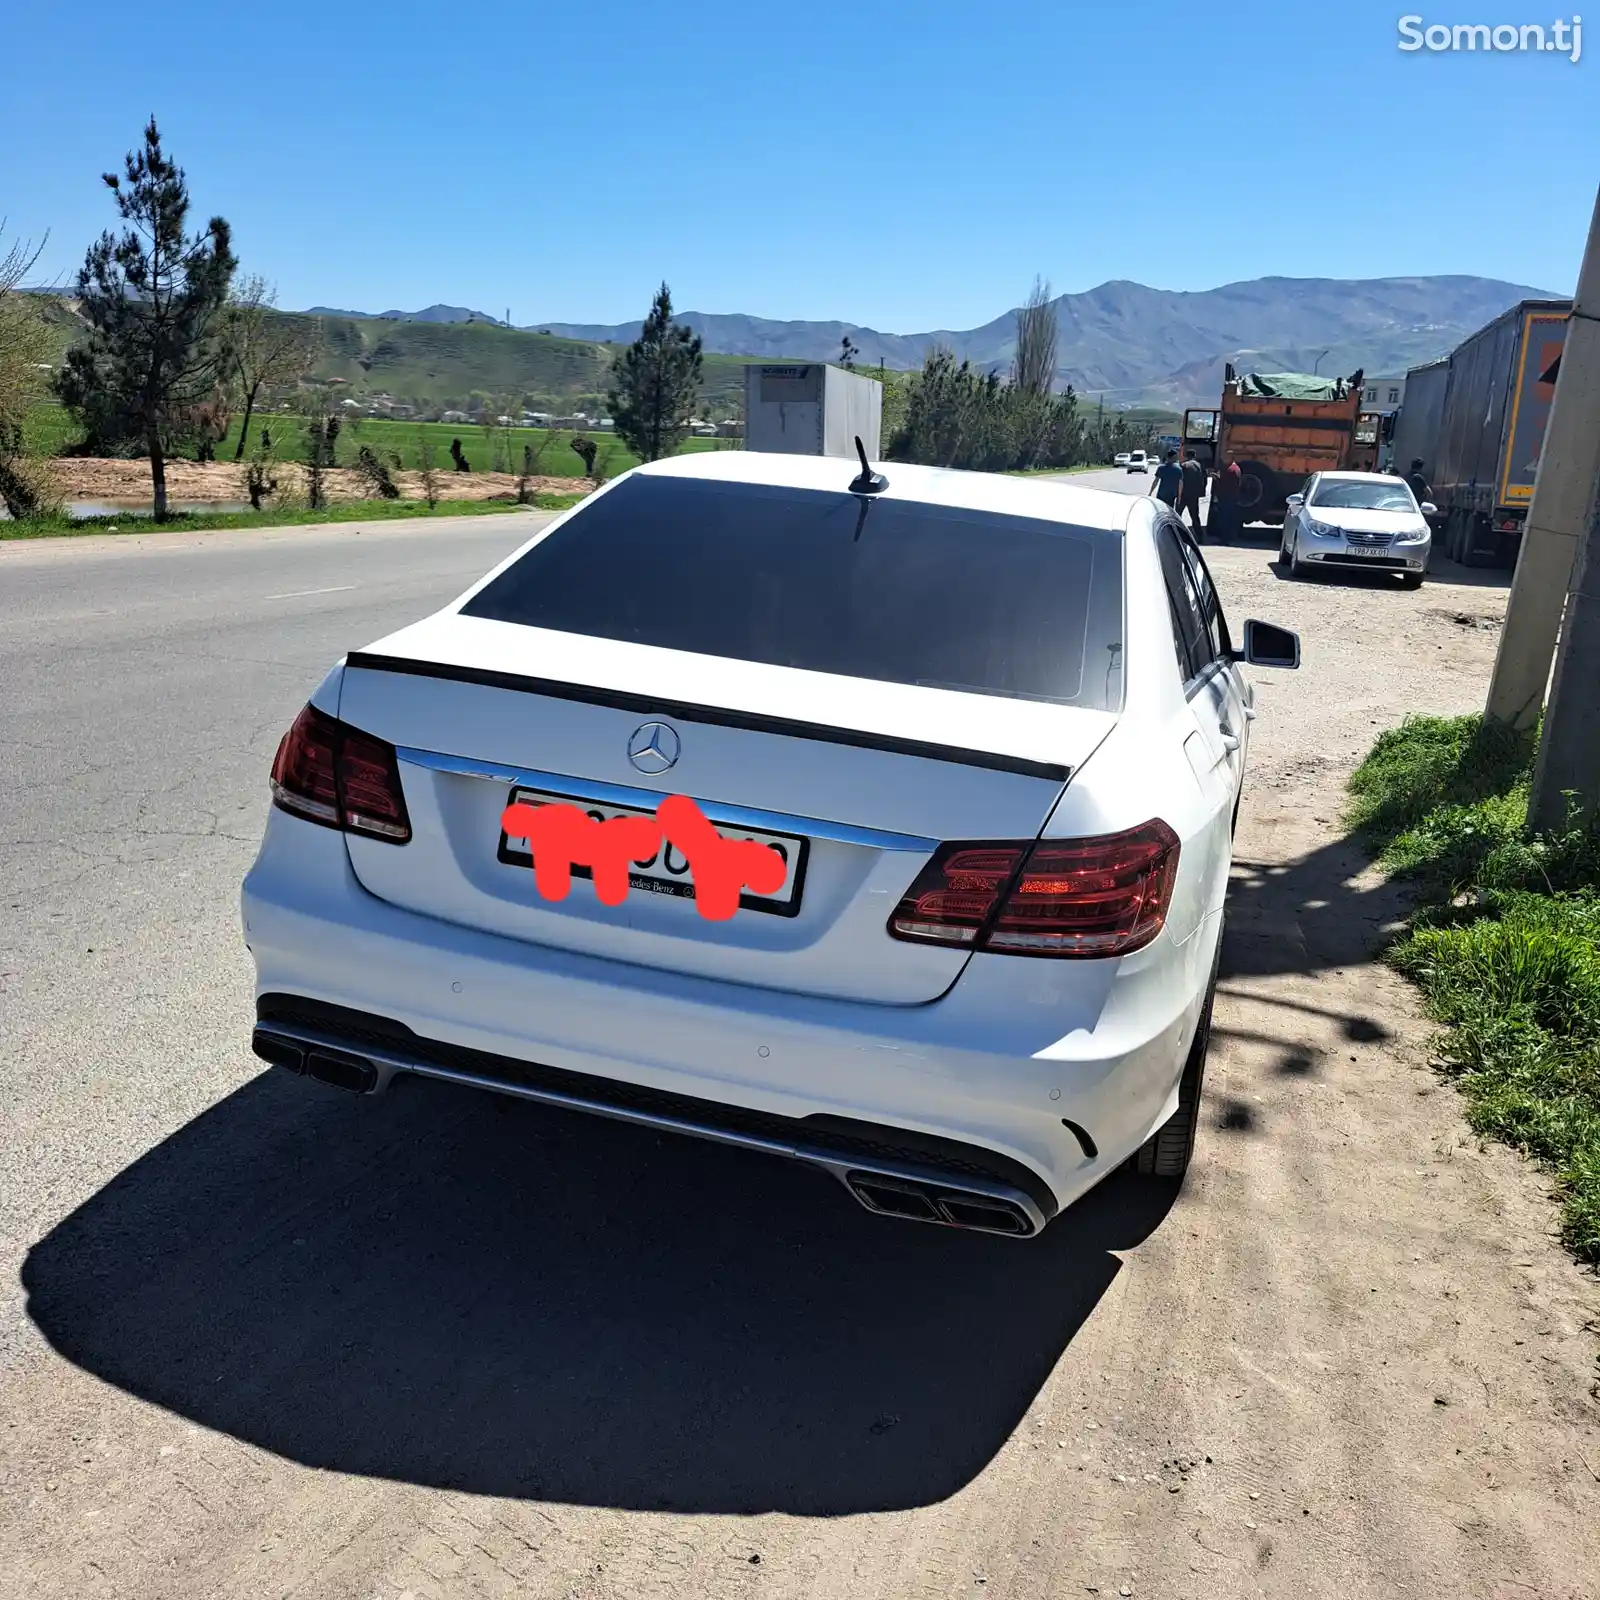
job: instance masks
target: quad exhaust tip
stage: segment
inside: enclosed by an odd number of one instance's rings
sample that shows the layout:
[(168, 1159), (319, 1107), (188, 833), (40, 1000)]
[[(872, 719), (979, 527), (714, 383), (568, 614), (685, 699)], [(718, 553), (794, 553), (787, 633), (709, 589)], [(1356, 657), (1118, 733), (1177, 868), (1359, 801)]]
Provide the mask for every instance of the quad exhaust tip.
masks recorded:
[(865, 1208), (876, 1213), (964, 1229), (1014, 1236), (1027, 1236), (1034, 1232), (1033, 1222), (1020, 1207), (1007, 1200), (989, 1195), (855, 1170), (846, 1176), (847, 1186)]
[(358, 1094), (369, 1094), (378, 1087), (379, 1071), (372, 1062), (353, 1054), (316, 1047), (308, 1047), (258, 1029), (253, 1034), (252, 1047), (255, 1054), (271, 1064), (314, 1079), (330, 1086)]

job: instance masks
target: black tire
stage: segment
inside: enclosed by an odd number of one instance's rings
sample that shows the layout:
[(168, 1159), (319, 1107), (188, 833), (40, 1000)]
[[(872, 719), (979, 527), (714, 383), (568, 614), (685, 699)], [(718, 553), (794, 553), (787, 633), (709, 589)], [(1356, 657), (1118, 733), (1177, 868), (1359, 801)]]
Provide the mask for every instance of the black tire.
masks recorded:
[(1241, 471), (1238, 504), (1242, 523), (1259, 520), (1277, 503), (1281, 503), (1276, 475), (1271, 469), (1258, 462), (1247, 461), (1240, 463)]
[(1425, 574), (1421, 573), (1406, 573), (1401, 576), (1401, 587), (1411, 590), (1420, 589), (1423, 585)]
[(1221, 946), (1221, 933), (1219, 929), (1218, 947), (1200, 1019), (1180, 1081), (1178, 1110), (1139, 1150), (1133, 1160), (1133, 1169), (1140, 1177), (1172, 1183), (1182, 1181), (1191, 1161), (1199, 1120), (1205, 1067), (1211, 1034), (1211, 1026)]

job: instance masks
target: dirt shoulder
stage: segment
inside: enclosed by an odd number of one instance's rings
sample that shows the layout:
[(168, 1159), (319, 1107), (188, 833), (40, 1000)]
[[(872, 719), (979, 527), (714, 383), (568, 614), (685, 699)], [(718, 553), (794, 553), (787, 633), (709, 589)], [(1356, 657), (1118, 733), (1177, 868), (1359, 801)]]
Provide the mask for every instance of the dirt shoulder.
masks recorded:
[[(67, 457), (53, 459), (49, 465), (57, 491), (66, 500), (120, 502), (149, 500), (151, 493), (150, 469), (147, 461)], [(213, 502), (247, 502), (244, 464), (174, 460), (166, 464), (167, 492), (174, 501)], [(440, 498), (468, 500), (515, 496), (519, 479), (509, 473), (440, 471), (436, 476)], [(325, 472), (325, 492), (332, 502), (358, 501), (374, 498), (369, 482), (351, 468), (334, 468)], [(533, 492), (564, 495), (584, 492), (594, 486), (585, 479), (539, 476), (527, 481)], [(271, 470), (282, 494), (305, 496), (305, 469), (297, 463), (276, 463)], [(398, 471), (391, 475), (403, 498), (417, 500), (426, 498), (420, 472)]]
[(1505, 1149), (1479, 1147), (1428, 1062), (1429, 1029), (1408, 986), (1374, 959), (1404, 903), (1339, 833), (1345, 780), (1378, 731), (1412, 710), (1463, 712), (1481, 703), (1506, 594), (1461, 572), (1421, 589), (1280, 581), (1262, 549), (1220, 549), (1212, 561), (1233, 622), (1259, 616), (1301, 629), (1306, 663), (1298, 674), (1261, 674), (1203, 1125), (1190, 1183), (1169, 1208), (1109, 1183), (1027, 1245), (872, 1219), (826, 1179), (779, 1162), (424, 1086), (367, 1108), (264, 1073), (169, 1135), (34, 1243), (21, 1272), (41, 1346), (0, 1391), (0, 1594), (198, 1599), (268, 1594), (389, 1600), (943, 1596), (1366, 1597), (1593, 1600), (1600, 1571), (1600, 1284), (1558, 1248), (1544, 1181)]

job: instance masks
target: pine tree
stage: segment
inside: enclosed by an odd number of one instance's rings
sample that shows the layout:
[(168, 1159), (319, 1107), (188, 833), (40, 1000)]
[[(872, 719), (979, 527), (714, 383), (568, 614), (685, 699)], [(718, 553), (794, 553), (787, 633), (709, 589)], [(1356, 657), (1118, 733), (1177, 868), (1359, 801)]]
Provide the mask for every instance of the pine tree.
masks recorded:
[(125, 438), (141, 441), (150, 456), (155, 518), (166, 516), (165, 458), (195, 408), (211, 400), (225, 377), (226, 347), (217, 335), (235, 265), (228, 223), (214, 216), (200, 234), (185, 236), (189, 197), (184, 173), (164, 152), (153, 116), (144, 131), (142, 148), (125, 156), (123, 176), (104, 174), (121, 217), (131, 225), (117, 238), (107, 231), (88, 251), (75, 288), (91, 333), (69, 353), (57, 386), (60, 399), (83, 420), (90, 439), (104, 444)]
[(607, 397), (617, 434), (639, 459), (652, 462), (675, 453), (684, 439), (700, 393), (703, 342), (685, 326), (673, 324), (669, 287), (664, 282), (658, 291), (638, 339), (624, 352), (615, 369), (615, 382)]

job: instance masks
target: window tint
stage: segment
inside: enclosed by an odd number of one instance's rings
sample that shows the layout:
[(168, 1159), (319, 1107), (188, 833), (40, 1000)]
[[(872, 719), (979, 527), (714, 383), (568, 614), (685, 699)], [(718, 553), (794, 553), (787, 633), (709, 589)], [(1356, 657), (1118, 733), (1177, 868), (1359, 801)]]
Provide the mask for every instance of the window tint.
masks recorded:
[(1158, 547), (1180, 649), (1180, 666), (1186, 683), (1200, 674), (1214, 657), (1198, 589), (1182, 550), (1176, 530), (1170, 522), (1162, 522), (1157, 529)]
[(1203, 557), (1188, 530), (1180, 528), (1179, 536), (1194, 574), (1213, 657), (1220, 659), (1229, 653), (1231, 644), (1219, 598)]
[(727, 658), (869, 679), (1112, 709), (1121, 705), (1122, 535), (915, 501), (648, 475), (627, 479), (580, 510), (466, 603), (462, 614)]

